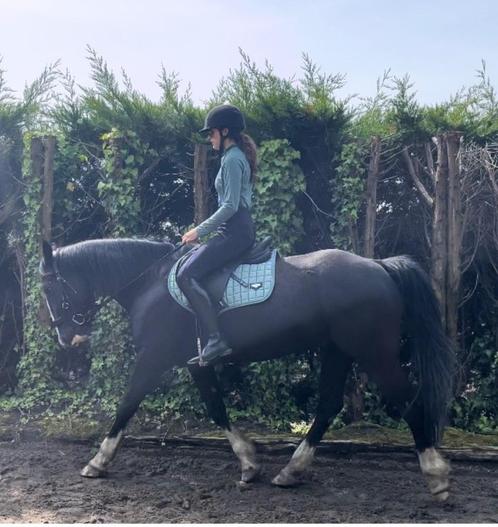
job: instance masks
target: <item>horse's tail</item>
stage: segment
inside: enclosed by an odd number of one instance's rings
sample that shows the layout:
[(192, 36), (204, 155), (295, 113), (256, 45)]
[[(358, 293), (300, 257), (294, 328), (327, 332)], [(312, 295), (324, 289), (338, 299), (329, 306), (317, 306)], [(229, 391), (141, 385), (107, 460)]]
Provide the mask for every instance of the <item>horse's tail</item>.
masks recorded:
[(456, 356), (442, 326), (439, 305), (428, 276), (416, 262), (407, 256), (398, 256), (376, 261), (385, 269), (396, 284), (401, 294), (404, 305), (403, 335), (410, 350), (410, 356), (413, 361), (418, 379), (417, 399), (420, 396), (424, 410), (424, 426), (427, 438), (437, 445), (441, 439), (453, 390), (453, 381), (456, 363)]

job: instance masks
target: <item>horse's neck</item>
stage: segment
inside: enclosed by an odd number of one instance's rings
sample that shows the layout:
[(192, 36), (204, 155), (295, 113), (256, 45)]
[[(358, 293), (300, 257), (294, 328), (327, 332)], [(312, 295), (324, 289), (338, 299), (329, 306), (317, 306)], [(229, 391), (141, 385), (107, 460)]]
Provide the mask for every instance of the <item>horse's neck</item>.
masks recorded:
[(120, 304), (127, 293), (140, 287), (147, 272), (162, 256), (169, 252), (169, 247), (165, 245), (154, 248), (145, 244), (143, 248), (138, 245), (130, 248), (128, 255), (102, 246), (102, 252), (98, 254), (98, 269), (88, 269), (88, 277), (96, 298), (103, 297), (110, 297), (116, 299)]
[[(107, 296), (113, 298), (121, 303), (121, 299), (126, 291), (139, 287), (141, 280), (146, 273), (148, 268), (153, 264), (153, 260), (142, 265), (137, 265), (135, 268), (131, 267), (123, 271), (121, 267), (121, 272), (109, 273), (107, 279), (97, 281), (97, 290), (94, 292), (99, 296)], [(121, 262), (118, 260), (115, 264), (119, 266)], [(112, 266), (113, 262), (108, 263)], [(119, 267), (114, 268), (119, 270)]]

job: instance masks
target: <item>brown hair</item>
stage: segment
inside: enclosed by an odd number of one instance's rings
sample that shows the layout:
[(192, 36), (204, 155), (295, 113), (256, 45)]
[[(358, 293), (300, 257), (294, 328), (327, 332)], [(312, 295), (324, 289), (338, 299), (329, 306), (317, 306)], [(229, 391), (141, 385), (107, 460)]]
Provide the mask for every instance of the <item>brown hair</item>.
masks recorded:
[(247, 134), (242, 132), (235, 135), (234, 139), (239, 147), (245, 155), (249, 163), (251, 171), (251, 181), (254, 185), (256, 181), (257, 167), (257, 148), (255, 143), (253, 139)]

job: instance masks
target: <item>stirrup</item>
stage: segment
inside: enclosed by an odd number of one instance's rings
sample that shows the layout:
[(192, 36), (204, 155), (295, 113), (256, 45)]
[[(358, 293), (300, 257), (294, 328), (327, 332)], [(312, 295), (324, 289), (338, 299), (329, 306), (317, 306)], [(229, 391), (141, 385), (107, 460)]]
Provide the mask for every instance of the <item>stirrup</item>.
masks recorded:
[[(192, 358), (186, 363), (189, 365), (194, 365), (205, 366), (211, 364), (219, 359), (220, 359), (233, 353), (233, 351), (223, 339), (222, 339), (219, 334), (213, 338), (218, 339), (218, 343), (222, 341), (224, 348), (217, 352), (206, 353), (206, 349), (210, 350), (209, 349), (209, 342), (213, 339), (211, 338), (209, 339), (207, 344), (199, 355)], [(206, 359), (206, 354), (208, 356)]]
[(201, 357), (197, 355), (193, 357), (187, 361), (187, 365), (196, 365), (203, 366), (205, 365), (204, 361), (201, 361)]

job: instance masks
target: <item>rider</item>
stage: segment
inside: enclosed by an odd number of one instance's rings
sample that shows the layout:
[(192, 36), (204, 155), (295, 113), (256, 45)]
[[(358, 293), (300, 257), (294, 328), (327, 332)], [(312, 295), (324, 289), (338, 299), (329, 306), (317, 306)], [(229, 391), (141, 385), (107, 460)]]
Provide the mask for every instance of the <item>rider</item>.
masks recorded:
[[(220, 334), (217, 313), (208, 294), (199, 281), (213, 271), (240, 255), (253, 245), (255, 238), (255, 230), (250, 211), (252, 200), (252, 194), (256, 173), (256, 146), (251, 137), (244, 133), (245, 123), (243, 114), (237, 107), (227, 104), (222, 104), (211, 109), (207, 115), (201, 133), (207, 133), (213, 149), (219, 151), (221, 162), (215, 181), (215, 187), (218, 197), (218, 210), (196, 227), (185, 233), (182, 238), (182, 243), (190, 243), (198, 240), (202, 242), (183, 265), (177, 275), (178, 285), (188, 300), (208, 338), (208, 342), (202, 351), (202, 363), (207, 363), (221, 357), (229, 355), (232, 351)], [(188, 364), (193, 364), (199, 362), (199, 357), (194, 357)], [(206, 235), (215, 234), (205, 242)]]

